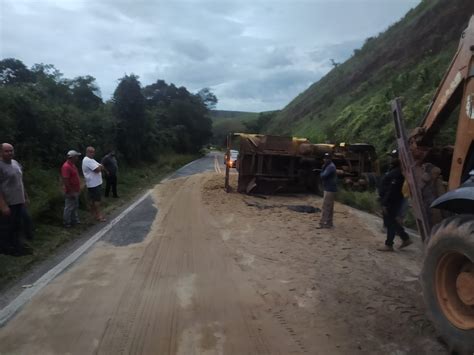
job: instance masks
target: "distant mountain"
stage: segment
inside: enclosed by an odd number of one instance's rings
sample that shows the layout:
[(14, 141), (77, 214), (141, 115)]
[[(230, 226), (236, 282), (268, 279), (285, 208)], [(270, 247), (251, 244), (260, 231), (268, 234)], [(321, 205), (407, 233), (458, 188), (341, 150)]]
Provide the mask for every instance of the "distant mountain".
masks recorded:
[(256, 118), (258, 115), (258, 113), (250, 112), (237, 111), (217, 110), (212, 110), (210, 115), (213, 121), (216, 122), (221, 120), (234, 119), (240, 120)]
[(226, 137), (228, 133), (242, 132), (246, 132), (249, 128), (244, 124), (247, 122), (254, 121), (259, 117), (259, 113), (236, 111), (216, 110), (212, 110), (210, 115), (213, 122), (213, 134), (212, 143), (216, 145), (225, 146)]
[(386, 150), (395, 145), (393, 124), (390, 114), (390, 101), (396, 97), (402, 97), (405, 115), (409, 125), (414, 126), (422, 120), (436, 89), (448, 66), (456, 50), (461, 35), (474, 11), (474, 0), (424, 0), (416, 8), (412, 9), (398, 22), (392, 25), (384, 32), (375, 37), (368, 38), (362, 48), (355, 50), (351, 58), (336, 67), (320, 80), (299, 95), (274, 117), (266, 128), (267, 133), (304, 136), (310, 138), (313, 142), (336, 141), (364, 141), (374, 143), (379, 151)]

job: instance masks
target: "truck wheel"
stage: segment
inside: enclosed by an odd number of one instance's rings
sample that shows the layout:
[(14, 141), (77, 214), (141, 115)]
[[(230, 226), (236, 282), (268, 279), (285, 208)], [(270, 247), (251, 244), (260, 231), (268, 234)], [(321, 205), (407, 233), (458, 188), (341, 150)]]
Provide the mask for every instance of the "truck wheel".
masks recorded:
[(472, 354), (474, 350), (474, 215), (460, 215), (445, 219), (435, 228), (427, 246), (421, 277), (421, 281), (425, 303), (430, 317), (441, 336), (446, 342), (452, 351), (461, 354), (468, 353)]

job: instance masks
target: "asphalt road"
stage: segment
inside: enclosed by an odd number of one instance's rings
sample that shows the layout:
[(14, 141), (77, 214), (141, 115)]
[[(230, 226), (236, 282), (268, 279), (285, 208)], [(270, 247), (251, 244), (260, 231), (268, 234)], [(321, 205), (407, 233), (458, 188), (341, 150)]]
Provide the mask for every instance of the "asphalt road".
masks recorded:
[[(158, 208), (154, 204), (149, 192), (109, 217), (110, 222), (106, 225), (97, 224), (70, 244), (66, 245), (57, 253), (35, 267), (14, 284), (0, 293), (0, 326), (4, 325), (44, 287), (58, 276), (65, 270), (82, 258), (85, 253), (89, 252), (97, 241), (102, 240), (116, 246), (122, 246), (141, 242), (148, 233), (153, 222), (158, 212)], [(170, 180), (193, 175), (208, 171), (225, 172), (225, 167), (223, 163), (223, 153), (214, 151), (207, 155), (184, 166), (169, 176), (164, 180)]]
[[(422, 252), (421, 242), (417, 240), (411, 248), (388, 255), (375, 250), (383, 241), (380, 220), (336, 203), (337, 228), (320, 231), (315, 228), (320, 216), (295, 212), (284, 206), (302, 204), (321, 207), (321, 199), (313, 195), (257, 197), (224, 192), (222, 154), (213, 153), (184, 167), (137, 200), (36, 281), (0, 311), (0, 354), (92, 354), (346, 354), (350, 353), (425, 354), (445, 354), (445, 349), (436, 341), (435, 332), (425, 316), (417, 280)], [(216, 174), (195, 174), (207, 170)], [(270, 208), (254, 208), (262, 203)], [(235, 185), (237, 180), (234, 174), (230, 182)]]
[[(152, 197), (148, 196), (122, 219), (109, 231), (103, 236), (102, 240), (106, 241), (116, 246), (124, 246), (130, 244), (142, 242), (150, 230), (152, 223), (155, 219), (158, 209), (154, 206)], [(205, 156), (190, 163), (181, 168), (165, 179), (168, 180), (185, 177), (209, 171), (220, 173), (225, 171), (225, 167), (223, 164), (223, 153), (214, 151)]]
[(224, 154), (220, 152), (214, 151), (204, 157), (200, 159), (194, 161), (181, 168), (171, 175), (168, 179), (172, 179), (187, 176), (204, 172), (209, 171), (221, 172), (225, 172), (225, 165), (223, 164), (224, 158)]

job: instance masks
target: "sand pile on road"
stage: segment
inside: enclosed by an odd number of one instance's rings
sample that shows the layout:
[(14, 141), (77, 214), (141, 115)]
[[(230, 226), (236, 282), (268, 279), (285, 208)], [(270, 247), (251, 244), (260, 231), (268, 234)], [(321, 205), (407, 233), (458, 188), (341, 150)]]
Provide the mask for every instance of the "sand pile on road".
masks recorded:
[[(388, 255), (374, 250), (384, 242), (384, 235), (376, 230), (381, 228), (378, 218), (365, 217), (346, 206), (336, 203), (334, 217), (335, 229), (318, 230), (320, 213), (309, 214), (291, 211), (285, 205), (306, 205), (321, 209), (322, 199), (313, 195), (268, 196), (264, 198), (236, 193), (226, 193), (224, 189), (224, 179), (222, 175), (214, 174), (209, 176), (202, 187), (203, 201), (219, 225), (221, 237), (241, 269), (248, 273), (249, 280), (268, 306), (268, 310), (289, 329), (289, 333), (301, 346), (301, 350), (344, 353), (363, 352), (396, 352), (435, 353), (444, 351), (435, 340), (433, 328), (425, 316), (417, 277), (422, 259), (420, 247), (416, 247)], [(321, 333), (328, 341), (328, 348), (321, 349)], [(237, 186), (236, 175), (231, 177), (231, 186)], [(257, 208), (262, 205), (276, 207)]]

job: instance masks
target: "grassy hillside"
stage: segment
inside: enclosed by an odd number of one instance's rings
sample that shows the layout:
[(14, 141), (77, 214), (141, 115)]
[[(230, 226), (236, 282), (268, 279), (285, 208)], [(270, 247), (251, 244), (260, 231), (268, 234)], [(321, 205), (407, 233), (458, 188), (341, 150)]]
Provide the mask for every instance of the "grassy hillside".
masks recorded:
[(212, 142), (214, 145), (223, 146), (225, 145), (226, 139), (227, 134), (231, 132), (243, 132), (247, 131), (247, 127), (244, 123), (256, 120), (259, 114), (258, 113), (237, 111), (212, 110), (210, 115), (213, 122), (213, 135)]
[(239, 120), (239, 121), (256, 118), (258, 115), (258, 113), (249, 112), (237, 111), (216, 110), (212, 110), (210, 113), (211, 119), (215, 122), (232, 119), (233, 120)]
[(271, 121), (268, 132), (280, 134), (291, 134), (309, 137), (313, 142), (332, 141), (367, 141), (375, 144), (379, 151), (387, 150), (394, 145), (394, 132), (390, 112), (390, 101), (396, 97), (403, 97), (404, 110), (409, 126), (414, 126), (421, 120), (444, 73), (457, 47), (462, 32), (467, 26), (470, 17), (474, 12), (474, 1), (458, 0), (424, 0), (415, 8), (411, 10), (398, 22), (376, 37), (368, 38), (361, 49), (355, 50), (351, 58), (334, 69), (324, 77), (298, 96)]

